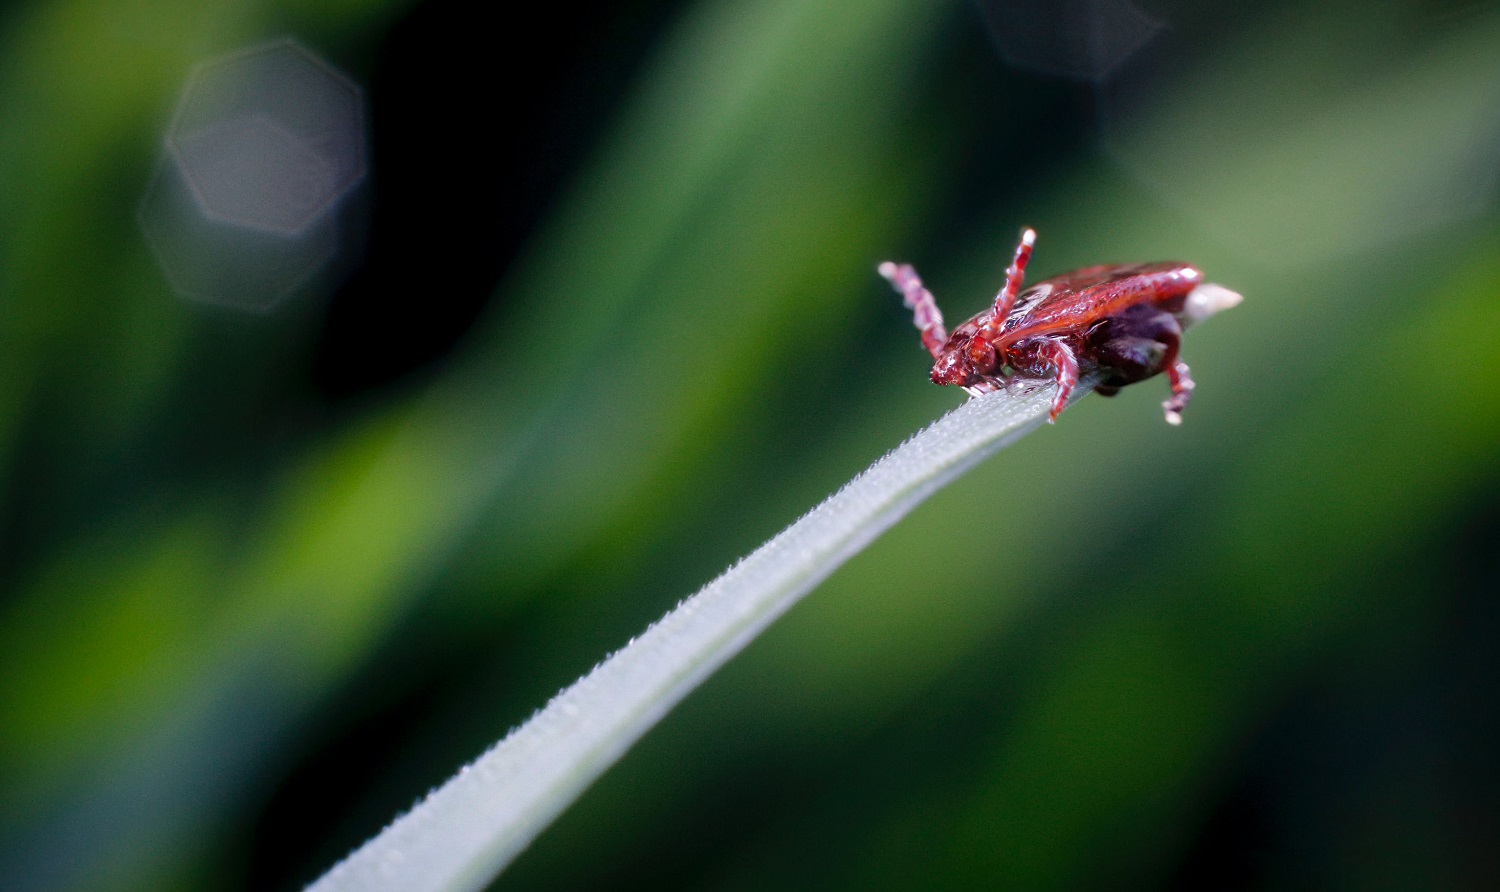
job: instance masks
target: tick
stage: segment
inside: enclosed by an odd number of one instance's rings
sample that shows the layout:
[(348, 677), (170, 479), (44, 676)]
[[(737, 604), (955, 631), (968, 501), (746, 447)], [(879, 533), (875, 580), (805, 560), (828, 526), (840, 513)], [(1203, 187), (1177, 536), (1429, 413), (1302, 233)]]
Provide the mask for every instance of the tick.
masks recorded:
[(935, 360), (930, 377), (936, 384), (961, 386), (974, 396), (1004, 388), (1015, 378), (1052, 378), (1058, 390), (1048, 417), (1054, 423), (1082, 375), (1097, 372), (1103, 375), (1094, 392), (1111, 397), (1122, 387), (1166, 372), (1172, 395), (1163, 404), (1167, 423), (1178, 425), (1195, 386), (1186, 363), (1179, 357), (1183, 326), (1239, 302), (1240, 296), (1219, 286), (1203, 284), (1200, 270), (1180, 262), (1088, 266), (1047, 280), (1020, 291), (1037, 236), (1030, 228), (1023, 231), (1003, 286), (991, 305), (948, 334), (932, 293), (925, 288), (912, 265), (886, 262), (877, 271), (892, 283), (912, 312), (924, 346)]

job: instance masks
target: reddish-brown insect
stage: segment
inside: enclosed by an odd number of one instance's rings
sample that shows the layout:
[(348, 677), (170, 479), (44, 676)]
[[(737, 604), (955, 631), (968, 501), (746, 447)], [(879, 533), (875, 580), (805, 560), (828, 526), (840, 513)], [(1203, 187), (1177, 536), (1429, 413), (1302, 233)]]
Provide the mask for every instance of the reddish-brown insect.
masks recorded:
[[(1189, 297), (1200, 287), (1202, 272), (1187, 263), (1169, 262), (1135, 265), (1100, 265), (1075, 270), (1020, 291), (1035, 239), (1034, 230), (1024, 229), (1003, 287), (990, 307), (947, 334), (934, 299), (910, 265), (885, 262), (878, 268), (911, 307), (923, 344), (936, 360), (930, 376), (936, 384), (962, 386), (974, 396), (1003, 388), (1015, 377), (1054, 378), (1059, 388), (1048, 419), (1055, 422), (1082, 374), (1096, 371), (1104, 375), (1094, 391), (1110, 397), (1124, 386), (1166, 371), (1172, 395), (1163, 405), (1168, 423), (1179, 424), (1195, 384), (1179, 354), (1183, 323), (1207, 314), (1188, 307)], [(1238, 303), (1239, 296), (1217, 286), (1201, 286), (1218, 304), (1208, 312)]]

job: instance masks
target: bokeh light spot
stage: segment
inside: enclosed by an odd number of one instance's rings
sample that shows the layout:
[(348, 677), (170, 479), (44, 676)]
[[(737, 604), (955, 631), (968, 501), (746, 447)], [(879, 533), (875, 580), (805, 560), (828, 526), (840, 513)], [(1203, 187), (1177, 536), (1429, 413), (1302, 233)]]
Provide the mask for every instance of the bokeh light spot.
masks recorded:
[(141, 207), (140, 224), (172, 288), (184, 297), (234, 308), (265, 312), (293, 293), (323, 267), (336, 254), (340, 241), (333, 215), (324, 215), (296, 232), (217, 221), (204, 214), (198, 200), (174, 164), (164, 160), (154, 174)]
[(337, 195), (333, 189), (332, 166), (285, 130), (259, 114), (251, 118), (230, 120), (181, 140), (176, 154), (205, 218), (292, 233), (303, 229)]
[(1148, 43), (1163, 26), (1129, 0), (984, 0), (979, 5), (999, 52), (1011, 65), (1024, 70), (1096, 83), (1109, 77), (1123, 63)]
[(165, 156), (149, 184), (140, 211), (140, 223), (175, 291), (194, 299), (246, 309), (267, 310), (309, 280), (341, 247), (336, 210), (366, 172), (361, 90), (354, 83), (293, 40), (283, 39), (223, 55), (198, 66), (189, 80), (165, 139)]

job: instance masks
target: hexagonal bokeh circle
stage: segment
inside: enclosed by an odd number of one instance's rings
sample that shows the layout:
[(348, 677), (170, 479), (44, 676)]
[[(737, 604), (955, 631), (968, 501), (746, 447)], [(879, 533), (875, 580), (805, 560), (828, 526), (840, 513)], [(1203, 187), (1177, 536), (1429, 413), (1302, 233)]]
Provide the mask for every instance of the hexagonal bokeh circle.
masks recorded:
[(218, 57), (199, 66), (190, 78), (165, 141), (206, 217), (245, 226), (287, 232), (309, 225), (357, 183), (366, 173), (361, 93), (358, 86), (293, 40), (284, 39)]
[(284, 232), (301, 231), (338, 197), (333, 166), (290, 133), (262, 115), (230, 119), (179, 140), (177, 156), (181, 170), (192, 187), (205, 218)]
[(264, 313), (313, 279), (341, 249), (338, 206), (366, 174), (362, 93), (353, 82), (291, 39), (284, 39), (219, 56), (198, 66), (190, 76), (165, 139), (165, 153), (146, 188), (138, 216), (141, 227), (174, 291), (196, 300)]

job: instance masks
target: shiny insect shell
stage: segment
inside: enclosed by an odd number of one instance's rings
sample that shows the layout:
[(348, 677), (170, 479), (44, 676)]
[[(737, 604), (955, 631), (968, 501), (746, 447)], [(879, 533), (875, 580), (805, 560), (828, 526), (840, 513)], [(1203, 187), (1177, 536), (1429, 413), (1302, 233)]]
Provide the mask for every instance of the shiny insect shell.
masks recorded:
[[(1097, 371), (1103, 376), (1094, 391), (1112, 397), (1121, 387), (1166, 372), (1172, 395), (1163, 404), (1167, 422), (1178, 425), (1195, 385), (1179, 353), (1185, 308), (1203, 276), (1195, 266), (1178, 262), (1092, 266), (1066, 273), (1020, 291), (1035, 240), (1034, 230), (1025, 229), (1003, 286), (991, 306), (947, 334), (933, 296), (910, 265), (885, 262), (879, 268), (911, 309), (923, 343), (935, 360), (930, 377), (936, 384), (962, 386), (974, 396), (1004, 388), (1016, 378), (1051, 378), (1057, 382), (1057, 392), (1048, 420), (1055, 421), (1082, 375)], [(1239, 295), (1219, 289), (1236, 303)]]

